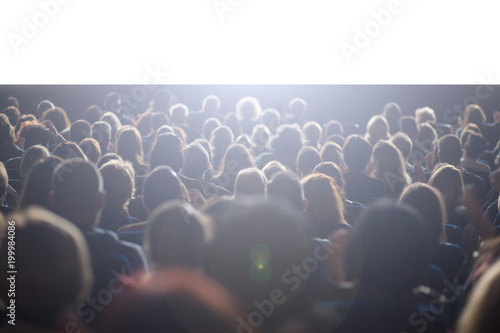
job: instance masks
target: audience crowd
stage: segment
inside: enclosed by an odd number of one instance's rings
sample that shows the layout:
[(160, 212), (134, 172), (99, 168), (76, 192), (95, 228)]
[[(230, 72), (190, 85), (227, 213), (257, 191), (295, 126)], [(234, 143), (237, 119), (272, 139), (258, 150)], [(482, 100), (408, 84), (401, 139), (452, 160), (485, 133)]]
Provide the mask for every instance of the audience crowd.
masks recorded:
[[(428, 107), (403, 111), (392, 101), (367, 120), (366, 131), (357, 124), (331, 120), (322, 125), (310, 118), (307, 101), (294, 97), (283, 112), (263, 107), (257, 98), (241, 97), (231, 113), (223, 114), (219, 97), (208, 95), (197, 110), (191, 110), (166, 89), (158, 89), (146, 110), (137, 116), (122, 112), (120, 93), (109, 92), (102, 106), (90, 105), (81, 118), (71, 124), (65, 110), (46, 99), (34, 110), (23, 109), (15, 97), (3, 98), (0, 113), (0, 328), (7, 332), (477, 332), (499, 332), (500, 323), (500, 249), (500, 169), (500, 122), (489, 123), (480, 105), (467, 105), (457, 124), (438, 123), (434, 110)], [(14, 318), (9, 307), (12, 298), (8, 263), (15, 243), (16, 270)]]

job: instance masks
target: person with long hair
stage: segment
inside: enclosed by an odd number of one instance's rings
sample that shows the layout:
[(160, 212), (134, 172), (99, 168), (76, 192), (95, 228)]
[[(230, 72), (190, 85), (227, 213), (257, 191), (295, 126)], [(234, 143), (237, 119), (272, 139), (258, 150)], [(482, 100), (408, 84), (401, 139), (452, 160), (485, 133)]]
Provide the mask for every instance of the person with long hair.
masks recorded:
[(116, 153), (123, 158), (124, 161), (129, 161), (133, 166), (136, 175), (143, 175), (146, 173), (147, 169), (143, 159), (143, 154), (141, 137), (139, 131), (135, 127), (127, 125), (122, 127), (117, 133), (118, 137), (117, 138)]
[(241, 170), (255, 166), (254, 160), (249, 150), (244, 146), (240, 144), (233, 144), (228, 148), (220, 166), (219, 172), (212, 180), (213, 183), (223, 187), (231, 193), (234, 193), (234, 185), (238, 174)]

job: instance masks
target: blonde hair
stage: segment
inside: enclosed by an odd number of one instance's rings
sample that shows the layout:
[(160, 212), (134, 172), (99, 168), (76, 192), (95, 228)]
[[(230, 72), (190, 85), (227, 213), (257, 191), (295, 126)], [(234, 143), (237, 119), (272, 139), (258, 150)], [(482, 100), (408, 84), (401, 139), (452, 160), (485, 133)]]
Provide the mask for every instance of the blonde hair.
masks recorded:
[(371, 117), (367, 124), (365, 138), (374, 146), (378, 141), (383, 140), (388, 140), (390, 136), (390, 128), (388, 122), (383, 116), (378, 115)]

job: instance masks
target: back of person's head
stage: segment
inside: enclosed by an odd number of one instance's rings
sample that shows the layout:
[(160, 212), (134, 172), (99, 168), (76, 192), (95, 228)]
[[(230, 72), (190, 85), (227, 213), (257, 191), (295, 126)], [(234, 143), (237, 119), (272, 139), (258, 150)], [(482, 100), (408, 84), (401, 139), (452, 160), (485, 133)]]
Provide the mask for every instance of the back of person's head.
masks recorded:
[(95, 139), (89, 138), (87, 138), (81, 141), (79, 146), (83, 153), (85, 154), (89, 161), (93, 162), (93, 163), (97, 164), (101, 157), (101, 149), (99, 144)]
[(174, 124), (182, 124), (187, 121), (189, 114), (189, 110), (187, 106), (183, 104), (179, 103), (172, 106), (169, 111), (171, 122)]
[(412, 141), (409, 136), (405, 133), (401, 132), (396, 132), (390, 139), (390, 140), (398, 149), (403, 155), (404, 159), (407, 160), (407, 159), (410, 154), (412, 150)]
[(44, 125), (40, 124), (35, 124), (37, 125), (32, 125), (27, 128), (24, 136), (25, 140), (24, 143), (24, 149), (26, 150), (35, 145), (41, 145), (47, 148), (49, 143), (50, 137), (50, 133), (48, 129)]
[(182, 146), (187, 144), (187, 135), (185, 131), (180, 127), (176, 126), (172, 126), (173, 133), (178, 136), (181, 141)]
[(368, 140), (364, 138), (360, 135), (350, 135), (347, 139), (343, 147), (343, 158), (345, 163), (350, 171), (354, 171), (359, 172), (363, 171), (370, 160), (373, 150), (372, 146)]
[(336, 187), (334, 179), (323, 174), (315, 173), (306, 176), (301, 182), (307, 202), (307, 208), (305, 212), (308, 219), (309, 223), (306, 229), (310, 237), (328, 238), (330, 234), (334, 231), (335, 223), (345, 223), (344, 214), (343, 200)]
[(327, 162), (327, 161), (335, 163), (335, 164), (340, 165), (342, 158), (342, 148), (339, 144), (330, 141), (325, 143), (322, 147), (320, 152), (321, 158), (323, 162)]
[(5, 167), (3, 163), (1, 161), (0, 163), (0, 199), (3, 199), (6, 194), (7, 194), (8, 182), (8, 175)]
[(80, 158), (86, 160), (88, 159), (76, 143), (72, 142), (62, 142), (55, 147), (53, 153), (54, 156), (57, 156), (65, 160), (73, 158)]
[(306, 101), (300, 98), (293, 98), (288, 104), (286, 116), (287, 119), (294, 121), (299, 121), (303, 119), (307, 110), (307, 105)]
[(167, 89), (158, 89), (155, 93), (152, 102), (152, 106), (154, 111), (163, 112), (168, 112), (170, 108), (172, 101), (173, 103), (174, 98), (171, 92)]
[(157, 167), (147, 175), (143, 183), (143, 200), (144, 204), (150, 213), (157, 207), (163, 203), (168, 201), (177, 200), (186, 201), (186, 191), (182, 182), (176, 173), (168, 166), (160, 166)]
[(34, 115), (30, 114), (25, 114), (20, 117), (16, 125), (14, 131), (16, 135), (18, 134), (21, 129), (22, 126), (26, 123), (36, 123), (37, 120), (36, 119)]
[(244, 169), (252, 167), (255, 165), (255, 161), (248, 148), (247, 149), (244, 145), (235, 143), (228, 148), (223, 158), (220, 169), (221, 173), (225, 171), (236, 177), (238, 172)]
[(51, 121), (54, 125), (58, 132), (62, 132), (62, 131), (70, 126), (70, 122), (66, 113), (63, 109), (59, 107), (54, 107), (56, 108), (49, 109), (45, 111), (42, 115), (41, 119), (42, 121), (47, 120)]
[(122, 126), (121, 122), (116, 114), (112, 113), (114, 112), (106, 112), (101, 116), (100, 121), (103, 121), (108, 123), (111, 127), (111, 142), (115, 142), (117, 138), (116, 136), (118, 129)]
[(152, 265), (158, 269), (162, 269), (172, 266), (184, 266), (196, 269), (201, 269), (205, 265), (208, 252), (208, 247), (213, 236), (213, 228), (211, 220), (204, 214), (196, 210), (186, 202), (178, 201), (171, 201), (173, 202), (164, 203), (157, 207), (150, 216), (145, 237), (145, 251)]
[(7, 117), (5, 114), (0, 114), (0, 146), (5, 146), (10, 145), (14, 143), (15, 136), (14, 131), (14, 127), (11, 126)]
[(172, 127), (168, 125), (162, 125), (156, 132), (156, 137), (158, 137), (163, 134), (168, 133), (170, 133), (175, 134), (175, 133)]
[(399, 201), (413, 207), (416, 211), (422, 215), (427, 231), (430, 244), (436, 244), (439, 242), (446, 242), (445, 225), (447, 222), (447, 214), (444, 200), (440, 192), (436, 189), (423, 183), (415, 183), (406, 188), (401, 195)]
[(122, 162), (123, 162), (123, 160), (120, 156), (115, 153), (107, 153), (100, 158), (97, 164), (98, 169), (106, 163), (112, 160), (118, 160)]
[(126, 211), (135, 189), (134, 175), (135, 176), (133, 167), (125, 162), (121, 162), (117, 160), (113, 160), (108, 162), (102, 166), (101, 166), (99, 170), (102, 176), (104, 190), (106, 193), (106, 199), (104, 207), (104, 210), (118, 212)]
[(60, 158), (55, 156), (51, 156), (33, 166), (33, 167), (25, 180), (19, 201), (19, 208), (23, 209), (31, 205), (37, 205), (50, 210), (50, 206), (48, 200), (48, 195), (52, 188), (51, 179), (55, 169), (63, 160)]
[(256, 120), (260, 115), (262, 111), (259, 101), (253, 97), (243, 97), (237, 102), (236, 107), (236, 114), (239, 120)]
[(367, 124), (366, 129), (366, 133), (365, 138), (374, 146), (378, 141), (383, 140), (388, 140), (390, 136), (390, 129), (389, 124), (385, 118), (381, 116), (377, 115), (371, 117)]
[(227, 114), (226, 115), (224, 119), (223, 124), (223, 125), (229, 127), (232, 132), (234, 137), (238, 137), (242, 132), (241, 123), (237, 116), (235, 112), (231, 112)]
[(324, 137), (327, 138), (333, 135), (338, 134), (342, 136), (344, 135), (344, 131), (343, 126), (339, 121), (335, 120), (331, 120), (326, 124), (325, 125), (325, 132)]
[(209, 156), (207, 152), (203, 146), (199, 143), (193, 142), (183, 149), (184, 163), (182, 169), (182, 173), (187, 177), (195, 179), (202, 179), (204, 172), (208, 169), (209, 163)]
[(435, 130), (429, 123), (423, 123), (418, 125), (418, 133), (416, 139), (415, 146), (417, 146), (422, 149), (426, 151), (432, 151), (434, 147), (435, 143), (438, 138), (437, 132)]
[(268, 181), (270, 181), (273, 175), (281, 171), (286, 171), (286, 167), (282, 165), (279, 161), (269, 161), (262, 169)]
[(481, 134), (479, 127), (475, 124), (470, 123), (466, 125), (462, 131), (460, 138), (462, 145), (462, 147), (464, 147), (467, 141), (467, 139), (470, 133), (474, 133)]
[(56, 167), (52, 176), (52, 191), (49, 195), (49, 202), (54, 212), (67, 219), (82, 228), (86, 228), (95, 226), (104, 203), (104, 196), (102, 176), (97, 168), (93, 163), (77, 158), (73, 158), (64, 161)]
[(273, 135), (274, 134), (275, 134), (277, 130), (281, 123), (281, 114), (275, 109), (269, 108), (264, 110), (261, 116), (261, 123), (267, 126)]
[(482, 109), (479, 105), (474, 104), (470, 104), (465, 108), (464, 113), (464, 125), (471, 123), (478, 125), (483, 125), (486, 121), (486, 117), (483, 110)]
[(212, 161), (212, 151), (210, 143), (208, 140), (201, 138), (195, 140), (191, 143), (199, 144), (203, 147), (208, 154), (209, 160), (210, 161)]
[(335, 182), (335, 184), (338, 190), (341, 191), (345, 183), (343, 177), (341, 170), (338, 165), (332, 162), (327, 161), (321, 163), (317, 165), (313, 171), (313, 173), (318, 173), (323, 174), (332, 178)]
[(17, 122), (19, 119), (21, 115), (19, 109), (14, 106), (9, 106), (11, 107), (4, 108), (1, 112), (7, 116), (11, 125), (12, 126), (16, 126)]
[(162, 112), (154, 112), (152, 115), (151, 122), (152, 120), (152, 125), (151, 125), (154, 132), (155, 134), (162, 126), (170, 124), (169, 123), (169, 120), (166, 114)]
[(83, 118), (85, 120), (91, 125), (100, 120), (102, 113), (101, 108), (97, 105), (91, 105), (84, 111)]
[(183, 166), (184, 162), (184, 156), (182, 150), (182, 143), (178, 136), (174, 134), (170, 133), (166, 133), (159, 136), (156, 140), (151, 151), (150, 158), (150, 170), (152, 170), (158, 166), (164, 165), (169, 166), (177, 173), (179, 173)]
[(252, 147), (252, 142), (249, 136), (245, 134), (241, 134), (243, 135), (240, 135), (236, 138), (235, 143), (238, 143), (243, 145), (249, 149), (253, 148)]
[(152, 122), (153, 112), (151, 111), (147, 111), (140, 115), (138, 119), (137, 120), (135, 125), (141, 135), (141, 136), (145, 137), (149, 135), (152, 131), (152, 126), (153, 120)]
[(206, 114), (211, 115), (215, 115), (219, 109), (221, 104), (219, 97), (215, 95), (210, 95), (206, 97), (205, 97), (202, 103), (202, 107), (201, 111)]
[(264, 197), (266, 193), (267, 178), (263, 172), (257, 168), (247, 168), (239, 172), (235, 180), (234, 193), (235, 198), (240, 198), (246, 196), (260, 196)]
[[(23, 273), (15, 276), (15, 312), (17, 321), (23, 321), (36, 327), (53, 328), (69, 314), (70, 309), (74, 307), (86, 297), (91, 290), (92, 282), (92, 270), (86, 242), (78, 229), (62, 218), (40, 208), (32, 208), (12, 216), (12, 221), (15, 221), (16, 265), (16, 270)], [(0, 288), (3, 299), (7, 299), (7, 294), (12, 287), (13, 283), (8, 272), (13, 270), (7, 266), (11, 251), (11, 242), (4, 241), (0, 242), (1, 272)], [(14, 226), (10, 226), (0, 232), (6, 235)]]
[(20, 169), (21, 177), (26, 178), (36, 163), (47, 158), (50, 154), (46, 147), (38, 145), (36, 145), (29, 148), (21, 158)]
[(74, 142), (78, 144), (84, 139), (86, 138), (90, 138), (91, 136), (91, 126), (89, 122), (85, 120), (77, 120), (71, 125), (69, 133), (69, 139)]
[(456, 333), (472, 333), (477, 332), (492, 333), (497, 332), (500, 325), (500, 318), (498, 314), (500, 310), (500, 261), (497, 261), (493, 266), (486, 271), (472, 291), (467, 303), (458, 321)]
[(402, 132), (408, 135), (412, 141), (413, 142), (416, 138), (418, 132), (417, 125), (415, 118), (416, 117), (410, 116), (404, 116), (400, 118), (399, 123), (400, 128), (401, 132)]
[(394, 102), (390, 102), (386, 104), (385, 105), (383, 109), (382, 116), (384, 116), (391, 125), (393, 124), (397, 124), (402, 115), (401, 109), (399, 105)]
[(417, 125), (419, 125), (427, 122), (432, 123), (436, 123), (436, 116), (434, 110), (428, 107), (421, 107), (423, 108), (416, 109), (415, 112), (415, 118)]
[(288, 171), (282, 171), (273, 175), (267, 185), (267, 195), (269, 199), (277, 199), (288, 203), (298, 212), (302, 212), (306, 209), (307, 201), (304, 196), (304, 191), (299, 178), (295, 173)]
[(212, 146), (216, 150), (220, 149), (224, 149), (224, 151), (233, 143), (234, 137), (232, 132), (230, 128), (226, 126), (223, 125), (218, 127), (212, 132), (211, 142), (210, 140)]
[(358, 281), (362, 287), (392, 293), (396, 293), (402, 290), (409, 291), (420, 284), (419, 278), (428, 262), (429, 246), (422, 217), (413, 209), (405, 205), (392, 203), (384, 203), (368, 209), (361, 213), (358, 223), (348, 237), (344, 252), (344, 260), (347, 280)]
[(447, 208), (447, 210), (460, 204), (464, 194), (464, 185), (462, 175), (460, 171), (455, 167), (448, 164), (444, 164), (436, 169), (432, 174), (429, 180), (428, 184), (433, 187), (439, 190), (443, 197)]
[(101, 152), (106, 152), (108, 149), (111, 142), (111, 125), (108, 123), (104, 121), (97, 121), (92, 125), (91, 130), (91, 134), (92, 138), (96, 140), (99, 144), (101, 149)]
[(212, 134), (217, 127), (221, 126), (221, 125), (220, 121), (216, 118), (211, 117), (205, 120), (203, 124), (201, 129), (203, 138), (209, 141), (211, 140)]
[(281, 125), (278, 129), (276, 134), (271, 140), (270, 144), (273, 150), (277, 154), (286, 156), (295, 161), (297, 155), (303, 145), (301, 132), (299, 127), (296, 125)]
[(135, 127), (131, 126), (125, 126), (120, 129), (117, 139), (116, 153), (121, 156), (124, 160), (132, 163), (134, 167), (138, 166), (143, 165), (143, 154), (141, 137), (139, 131)]
[(482, 155), (484, 151), (487, 147), (487, 142), (485, 138), (480, 134), (474, 133), (470, 133), (465, 144), (465, 156), (472, 159), (477, 159)]
[(373, 166), (372, 175), (376, 178), (384, 179), (389, 186), (396, 183), (409, 184), (411, 181), (406, 171), (403, 154), (397, 149), (395, 145), (388, 141), (380, 141), (373, 147)]
[(317, 122), (313, 121), (309, 121), (302, 126), (302, 132), (304, 136), (305, 144), (306, 145), (310, 146), (317, 147), (322, 136), (323, 131), (322, 128)]
[(271, 137), (271, 133), (269, 129), (266, 125), (262, 124), (257, 124), (259, 125), (254, 126), (251, 136), (251, 138), (252, 146), (256, 148), (258, 150), (262, 150), (266, 149), (268, 143)]
[(43, 113), (49, 109), (55, 108), (55, 106), (52, 101), (48, 100), (42, 100), (37, 106), (37, 117), (40, 117)]
[(441, 137), (438, 142), (438, 158), (441, 163), (446, 163), (450, 164), (454, 166), (458, 166), (463, 153), (461, 144), (459, 139), (456, 135), (448, 134)]
[(297, 171), (300, 172), (302, 177), (303, 177), (311, 173), (318, 164), (322, 162), (321, 156), (318, 151), (314, 148), (309, 146), (304, 146), (299, 152), (297, 158)]
[(8, 97), (3, 98), (1, 102), (0, 103), (0, 109), (2, 110), (8, 107), (12, 106), (18, 108), (16, 109), (20, 109), (20, 107), (19, 102), (17, 98), (13, 96), (6, 96)]
[(104, 105), (105, 109), (114, 113), (119, 113), (121, 108), (121, 97), (119, 93), (117, 92), (110, 92), (105, 96)]

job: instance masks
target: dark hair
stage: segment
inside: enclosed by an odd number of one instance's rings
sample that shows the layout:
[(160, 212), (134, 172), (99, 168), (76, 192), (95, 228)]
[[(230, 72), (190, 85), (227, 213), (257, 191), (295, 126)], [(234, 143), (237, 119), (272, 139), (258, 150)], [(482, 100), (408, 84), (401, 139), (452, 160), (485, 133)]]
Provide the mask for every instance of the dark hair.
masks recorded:
[(228, 148), (220, 166), (219, 173), (213, 178), (213, 182), (217, 185), (226, 188), (229, 192), (234, 193), (234, 185), (237, 175), (241, 170), (255, 166), (254, 160), (249, 150), (244, 146), (240, 144), (233, 144)]
[(470, 123), (473, 123), (477, 125), (481, 125), (485, 123), (486, 121), (486, 117), (483, 110), (482, 109), (479, 105), (474, 104), (470, 104), (465, 108), (464, 113), (464, 122), (463, 120), (464, 125), (466, 125)]
[(126, 125), (119, 130), (116, 145), (116, 153), (122, 157), (126, 161), (131, 162), (134, 168), (144, 166), (142, 144), (141, 137), (139, 131), (135, 127)]
[(20, 107), (19, 102), (16, 97), (10, 96), (3, 98), (0, 105), (0, 109), (2, 110), (8, 107), (12, 106), (17, 108), (18, 110)]
[(471, 132), (468, 136), (465, 145), (467, 146), (466, 151), (466, 157), (473, 159), (478, 159), (483, 153), (487, 146), (487, 142), (485, 138), (480, 134), (475, 133)]
[(187, 177), (197, 179), (201, 179), (205, 171), (207, 170), (209, 162), (209, 156), (204, 147), (199, 143), (194, 142), (184, 148), (183, 152), (184, 156), (184, 164), (182, 168), (183, 174)]
[(59, 107), (55, 107), (47, 110), (43, 113), (41, 119), (42, 121), (46, 120), (50, 120), (54, 125), (58, 132), (62, 132), (62, 131), (70, 126), (70, 123), (68, 117), (66, 113), (63, 109)]
[(12, 127), (6, 115), (4, 114), (0, 114), (0, 146), (6, 146), (10, 145), (14, 143), (15, 136), (14, 131), (14, 127)]
[(451, 134), (447, 134), (440, 138), (438, 142), (438, 157), (440, 162), (444, 163), (448, 163), (454, 166), (458, 166), (460, 162), (462, 155), (462, 148), (460, 140), (457, 136)]
[(399, 119), (399, 123), (400, 129), (401, 131), (409, 136), (412, 141), (415, 140), (418, 132), (416, 121), (414, 116), (404, 116)]
[(98, 169), (106, 163), (112, 160), (118, 160), (122, 162), (123, 162), (123, 160), (118, 154), (114, 153), (108, 153), (102, 156), (97, 164)]
[(303, 210), (304, 192), (298, 176), (294, 173), (287, 171), (283, 171), (277, 173), (273, 175), (267, 185), (267, 194), (270, 199), (278, 199), (286, 202), (296, 209), (299, 213)]
[(338, 190), (340, 191), (343, 187), (345, 183), (344, 182), (343, 175), (338, 165), (332, 162), (327, 161), (321, 163), (317, 165), (313, 171), (313, 173), (320, 173), (330, 177), (334, 179)]
[(72, 142), (63, 142), (58, 145), (54, 148), (53, 155), (61, 158), (65, 160), (73, 158), (80, 158), (84, 160), (87, 160), (87, 158), (80, 148), (76, 143)]
[(111, 141), (111, 131), (112, 129), (110, 124), (104, 121), (98, 121), (93, 124), (92, 123), (91, 132), (92, 138), (96, 140), (99, 144), (101, 149), (101, 152), (106, 152), (108, 148)]
[(130, 201), (135, 190), (135, 185), (134, 178), (135, 176), (133, 168), (130, 164), (117, 160), (112, 160), (101, 166), (99, 170), (102, 176), (103, 183), (103, 187), (107, 195), (104, 210), (119, 212), (126, 211), (128, 204)]
[(47, 148), (49, 143), (50, 137), (50, 133), (48, 129), (44, 125), (40, 124), (30, 125), (27, 129), (24, 136), (25, 140), (24, 145), (24, 149), (26, 150), (35, 145), (41, 145)]
[(79, 146), (82, 151), (86, 156), (88, 160), (96, 164), (98, 163), (101, 157), (101, 149), (98, 142), (94, 139), (90, 138), (85, 138), (87, 139), (83, 139), (80, 143)]
[(204, 121), (204, 122), (202, 126), (202, 137), (207, 140), (211, 140), (212, 134), (215, 130), (217, 128), (221, 125), (220, 121), (216, 118), (209, 118)]
[(21, 115), (19, 110), (15, 106), (11, 106), (2, 110), (2, 113), (6, 115), (8, 117), (9, 121), (12, 126), (16, 126), (17, 122), (19, 119)]
[(170, 166), (177, 174), (181, 169), (184, 163), (184, 157), (182, 151), (182, 143), (180, 139), (177, 135), (170, 133), (166, 133), (159, 136), (156, 140), (151, 151), (150, 158), (150, 164), (149, 169), (152, 170), (159, 166), (163, 165)]
[(342, 158), (342, 148), (339, 144), (330, 141), (325, 143), (322, 147), (320, 152), (321, 158), (323, 162), (329, 161), (334, 163), (338, 165), (340, 165)]
[(86, 138), (90, 138), (91, 136), (91, 126), (89, 122), (85, 120), (77, 120), (71, 125), (69, 133), (69, 139), (74, 142), (78, 144), (84, 139)]
[(344, 130), (342, 124), (336, 120), (330, 120), (326, 125), (325, 123), (325, 128), (324, 137), (327, 138), (333, 135), (338, 134), (342, 136), (344, 135)]
[(143, 202), (150, 213), (157, 207), (163, 203), (173, 200), (186, 200), (186, 195), (185, 188), (181, 180), (171, 167), (167, 166), (158, 166), (147, 175), (143, 183)]
[(322, 162), (321, 157), (319, 153), (315, 148), (308, 146), (302, 148), (299, 152), (297, 156), (297, 171), (301, 173), (302, 177), (303, 177), (311, 173), (318, 164)]
[(99, 121), (102, 115), (102, 112), (100, 107), (96, 105), (92, 105), (87, 108), (84, 113), (83, 118), (84, 120), (88, 121), (90, 125), (92, 125), (96, 122)]
[(350, 135), (347, 139), (343, 147), (343, 153), (344, 161), (350, 170), (355, 171), (362, 171), (366, 166), (370, 160), (373, 150), (372, 146), (369, 141), (360, 135)]
[(116, 107), (116, 105), (117, 101), (121, 99), (120, 94), (117, 92), (110, 92), (105, 96), (104, 105), (106, 111), (110, 111), (115, 112), (114, 107)]

